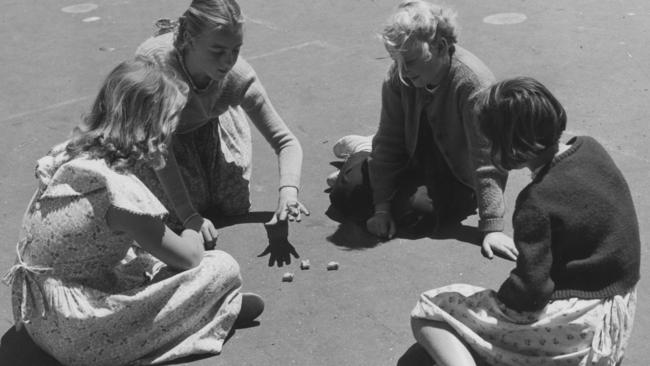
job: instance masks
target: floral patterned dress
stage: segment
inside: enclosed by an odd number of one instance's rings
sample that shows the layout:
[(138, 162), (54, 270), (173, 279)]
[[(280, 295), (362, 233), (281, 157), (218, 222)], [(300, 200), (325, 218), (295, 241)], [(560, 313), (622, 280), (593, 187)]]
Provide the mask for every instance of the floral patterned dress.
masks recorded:
[(237, 262), (227, 253), (220, 251), (208, 251), (198, 267), (182, 272), (174, 272), (157, 259), (138, 248), (128, 236), (112, 231), (106, 224), (105, 215), (110, 205), (137, 214), (161, 217), (168, 212), (141, 181), (131, 174), (121, 174), (109, 168), (104, 161), (79, 157), (68, 161), (63, 153), (55, 153), (40, 160), (36, 171), (41, 184), (24, 217), (21, 238), (17, 246), (17, 261), (5, 278), (12, 285), (12, 298), (14, 317), (18, 328), (24, 325), (34, 342), (65, 365), (99, 365), (154, 364), (197, 353), (218, 353), (241, 308), (241, 279)]
[(412, 312), (411, 317), (448, 323), (482, 361), (490, 365), (517, 366), (529, 365), (614, 366), (621, 361), (632, 329), (636, 300), (636, 289), (623, 296), (619, 295), (604, 299), (583, 299), (573, 298), (552, 301), (539, 312), (519, 312), (508, 308), (498, 299), (495, 291), (465, 284), (454, 284), (423, 293)]

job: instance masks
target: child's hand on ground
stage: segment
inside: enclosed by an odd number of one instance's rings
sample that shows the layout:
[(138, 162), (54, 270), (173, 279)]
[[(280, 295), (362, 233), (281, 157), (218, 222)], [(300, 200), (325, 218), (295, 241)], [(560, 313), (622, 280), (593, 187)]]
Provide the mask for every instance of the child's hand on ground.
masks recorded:
[(485, 235), (482, 244), (482, 255), (491, 260), (495, 254), (509, 260), (516, 261), (519, 254), (513, 242), (512, 238), (501, 232), (490, 232)]
[(293, 221), (300, 222), (303, 214), (309, 216), (310, 214), (308, 210), (298, 199), (298, 191), (296, 187), (290, 186), (285, 186), (280, 189), (280, 193), (278, 203), (278, 207), (275, 213), (275, 216), (278, 221)]
[(210, 220), (199, 215), (195, 214), (185, 223), (185, 227), (188, 229), (194, 230), (201, 233), (204, 241), (204, 246), (205, 250), (211, 250), (215, 248), (218, 237), (218, 232), (214, 225)]
[(396, 225), (392, 216), (389, 212), (380, 211), (374, 214), (371, 218), (366, 221), (366, 226), (368, 231), (372, 234), (378, 237), (385, 239), (390, 239), (394, 237), (396, 233)]

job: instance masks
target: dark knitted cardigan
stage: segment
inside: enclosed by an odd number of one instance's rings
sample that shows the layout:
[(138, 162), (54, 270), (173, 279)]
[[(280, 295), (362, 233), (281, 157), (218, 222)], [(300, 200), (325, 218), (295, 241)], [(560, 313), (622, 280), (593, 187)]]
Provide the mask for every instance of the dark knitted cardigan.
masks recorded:
[(571, 147), (553, 159), (518, 196), (513, 216), (514, 238), (519, 254), (516, 267), (498, 291), (499, 299), (508, 307), (517, 310), (537, 310), (543, 308), (549, 301), (574, 297), (586, 299), (605, 298), (629, 292), (639, 280), (640, 266), (640, 244), (638, 223), (629, 188), (622, 174), (604, 148), (591, 137), (577, 137), (570, 141)]

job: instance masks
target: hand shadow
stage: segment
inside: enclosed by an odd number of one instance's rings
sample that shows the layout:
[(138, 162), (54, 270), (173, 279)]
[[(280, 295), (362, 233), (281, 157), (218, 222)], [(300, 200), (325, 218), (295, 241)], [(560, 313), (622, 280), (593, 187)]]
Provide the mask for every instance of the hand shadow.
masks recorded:
[(268, 266), (271, 267), (277, 264), (278, 267), (291, 264), (291, 257), (300, 258), (298, 253), (288, 239), (289, 223), (286, 221), (278, 222), (274, 212), (268, 211), (262, 211), (258, 212), (251, 212), (243, 215), (233, 216), (224, 216), (211, 212), (206, 213), (205, 216), (211, 220), (218, 229), (239, 224), (250, 223), (263, 223), (267, 233), (268, 245), (266, 248), (258, 257), (263, 257), (269, 254), (269, 259)]
[(30, 337), (24, 328), (17, 331), (15, 327), (11, 327), (2, 337), (0, 345), (0, 365), (25, 366), (31, 366), (35, 365), (44, 366), (62, 366), (59, 362), (36, 345)]
[(292, 244), (288, 241), (288, 233), (289, 223), (286, 221), (278, 221), (274, 215), (270, 221), (264, 224), (267, 233), (268, 245), (266, 248), (258, 257), (262, 257), (269, 255), (268, 267), (273, 267), (276, 263), (278, 267), (291, 264), (291, 257), (300, 258), (300, 257)]
[[(474, 245), (481, 246), (482, 233), (476, 227), (465, 225), (459, 222), (447, 223), (440, 225), (428, 225), (425, 221), (421, 225), (409, 226), (399, 226), (395, 238), (415, 240), (425, 238), (441, 240), (444, 239), (453, 239)], [(369, 233), (366, 229), (364, 223), (341, 215), (336, 209), (331, 206), (326, 213), (329, 218), (340, 223), (337, 230), (326, 239), (338, 246), (353, 250), (360, 250), (374, 248), (379, 244), (388, 240), (383, 240)]]

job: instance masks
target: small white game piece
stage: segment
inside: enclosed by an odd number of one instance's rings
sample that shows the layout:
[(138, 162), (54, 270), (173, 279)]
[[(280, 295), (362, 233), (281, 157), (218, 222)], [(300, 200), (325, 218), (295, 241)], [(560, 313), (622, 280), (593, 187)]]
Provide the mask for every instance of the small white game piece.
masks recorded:
[(310, 267), (310, 261), (307, 259), (301, 261), (300, 266), (301, 270), (308, 270)]
[(294, 278), (294, 274), (289, 272), (288, 272), (284, 274), (282, 278), (282, 282), (292, 282)]

